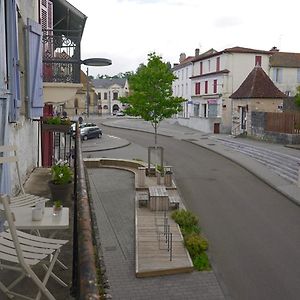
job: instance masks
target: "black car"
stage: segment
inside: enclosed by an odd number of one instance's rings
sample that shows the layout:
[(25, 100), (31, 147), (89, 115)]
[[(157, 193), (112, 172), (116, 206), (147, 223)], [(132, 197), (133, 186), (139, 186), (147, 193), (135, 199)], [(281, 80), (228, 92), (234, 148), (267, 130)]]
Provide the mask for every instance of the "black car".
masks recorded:
[(80, 135), (82, 140), (85, 140), (95, 138), (101, 138), (102, 134), (102, 130), (97, 126), (93, 126), (91, 127), (85, 127), (80, 129)]

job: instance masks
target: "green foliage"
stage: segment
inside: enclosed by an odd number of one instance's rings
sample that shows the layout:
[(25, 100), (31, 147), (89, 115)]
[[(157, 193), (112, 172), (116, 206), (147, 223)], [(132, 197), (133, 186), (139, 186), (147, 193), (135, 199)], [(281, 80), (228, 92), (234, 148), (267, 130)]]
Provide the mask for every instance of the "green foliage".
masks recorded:
[(298, 86), (297, 89), (297, 94), (295, 96), (295, 102), (298, 107), (300, 107), (300, 86)]
[(163, 62), (161, 57), (152, 52), (148, 56), (148, 61), (147, 65), (141, 64), (140, 65), (135, 74), (133, 74), (129, 77), (130, 95), (119, 99), (119, 100), (128, 107), (124, 110), (125, 114), (132, 116), (139, 116), (143, 119), (150, 122), (155, 127), (161, 121), (166, 118), (169, 118), (183, 109), (181, 103), (185, 100), (180, 97), (176, 97), (172, 96), (172, 83), (176, 78), (175, 76), (169, 68), (168, 64)]
[(66, 162), (60, 161), (57, 164), (53, 165), (51, 169), (52, 181), (55, 184), (61, 185), (62, 184), (66, 184), (71, 182), (73, 177), (73, 173), (71, 169)]
[(53, 116), (55, 117), (46, 117), (43, 121), (43, 123), (47, 124), (56, 125), (71, 125), (71, 123), (70, 119), (66, 118), (62, 118), (58, 116)]
[(201, 248), (201, 243), (200, 236), (196, 234), (190, 234), (185, 238), (184, 243), (190, 254), (192, 258), (197, 256), (197, 255), (203, 251), (202, 246)]
[(55, 200), (54, 203), (54, 207), (56, 208), (60, 208), (62, 205), (62, 201), (60, 200)]
[(211, 266), (207, 255), (205, 252), (201, 252), (201, 253), (197, 255), (197, 256), (192, 259), (194, 266), (198, 271), (207, 271), (211, 270)]
[(197, 225), (194, 225), (190, 226), (185, 226), (181, 227), (181, 230), (182, 234), (184, 237), (193, 233), (201, 234), (200, 233), (201, 231), (199, 226)]
[(178, 210), (173, 212), (171, 216), (179, 225), (184, 238), (184, 244), (188, 251), (193, 261), (194, 266), (198, 271), (210, 270), (210, 264), (207, 256), (205, 252), (208, 248), (208, 240), (200, 234), (200, 228), (198, 225), (198, 218), (192, 212), (184, 210)]
[(175, 222), (179, 224), (180, 227), (190, 227), (197, 226), (198, 224), (198, 217), (191, 212), (183, 209), (179, 210), (177, 210), (173, 212), (171, 216), (174, 220)]

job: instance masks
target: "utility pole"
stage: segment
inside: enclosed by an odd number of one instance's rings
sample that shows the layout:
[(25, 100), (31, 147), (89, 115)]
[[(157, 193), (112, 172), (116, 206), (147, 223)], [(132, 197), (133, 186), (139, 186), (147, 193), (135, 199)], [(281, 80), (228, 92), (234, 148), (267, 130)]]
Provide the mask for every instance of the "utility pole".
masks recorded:
[(86, 86), (87, 90), (86, 101), (86, 109), (87, 117), (89, 117), (89, 112), (90, 100), (89, 85), (89, 80), (88, 67), (87, 69), (87, 73), (86, 71), (87, 77), (87, 81)]

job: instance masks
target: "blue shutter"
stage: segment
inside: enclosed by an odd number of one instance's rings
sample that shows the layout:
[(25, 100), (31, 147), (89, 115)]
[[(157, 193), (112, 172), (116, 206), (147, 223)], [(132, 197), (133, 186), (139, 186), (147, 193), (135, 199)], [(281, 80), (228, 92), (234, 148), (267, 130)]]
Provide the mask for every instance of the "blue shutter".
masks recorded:
[(42, 30), (41, 25), (32, 20), (27, 19), (27, 55), (27, 85), (28, 107), (28, 118), (40, 118), (43, 114), (43, 84), (42, 61)]
[(11, 95), (10, 103), (9, 108), (9, 122), (16, 122), (19, 117), (19, 107), (21, 106), (20, 93), (20, 83), (19, 60), (19, 48), (18, 41), (17, 18), (17, 9), (15, 0), (9, 0), (5, 3), (7, 3), (7, 47), (8, 73), (9, 73), (8, 80), (8, 88)]

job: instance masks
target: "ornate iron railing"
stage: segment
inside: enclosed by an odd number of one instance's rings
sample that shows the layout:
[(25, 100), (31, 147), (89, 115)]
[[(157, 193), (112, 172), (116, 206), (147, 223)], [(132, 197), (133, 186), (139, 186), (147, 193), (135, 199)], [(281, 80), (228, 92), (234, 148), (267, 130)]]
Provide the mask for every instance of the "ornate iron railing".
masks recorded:
[(42, 41), (43, 45), (43, 82), (59, 82), (80, 83), (80, 45), (81, 37), (79, 31), (69, 31), (65, 30), (61, 31), (55, 30), (43, 30), (43, 37)]

